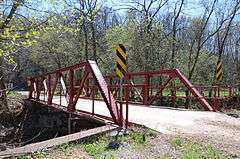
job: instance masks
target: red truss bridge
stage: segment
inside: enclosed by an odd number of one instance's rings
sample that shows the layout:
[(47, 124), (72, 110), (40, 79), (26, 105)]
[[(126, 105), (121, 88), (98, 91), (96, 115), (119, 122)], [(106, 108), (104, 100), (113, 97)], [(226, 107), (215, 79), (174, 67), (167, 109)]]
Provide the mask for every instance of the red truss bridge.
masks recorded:
[[(197, 108), (198, 109), (208, 111), (221, 111), (219, 106), (217, 100), (226, 97), (221, 95), (222, 89), (230, 96), (234, 93), (232, 87), (220, 87), (216, 86), (206, 87), (195, 86), (191, 84), (189, 80), (177, 69), (158, 70), (143, 72), (135, 72), (127, 73), (124, 78), (123, 87), (123, 101), (119, 101), (120, 89), (119, 80), (113, 75), (103, 76), (95, 61), (90, 61), (89, 61), (56, 70), (45, 74), (34, 76), (28, 78), (29, 94), (29, 100), (42, 104), (48, 107), (52, 107), (63, 110), (70, 113), (72, 112), (76, 112), (92, 116), (98, 118), (110, 120), (120, 127), (127, 127), (128, 123), (129, 107), (140, 106), (147, 106), (160, 105), (177, 108), (180, 106), (179, 101), (185, 101), (181, 103), (185, 109)], [(210, 99), (214, 102), (209, 103), (207, 99)]]

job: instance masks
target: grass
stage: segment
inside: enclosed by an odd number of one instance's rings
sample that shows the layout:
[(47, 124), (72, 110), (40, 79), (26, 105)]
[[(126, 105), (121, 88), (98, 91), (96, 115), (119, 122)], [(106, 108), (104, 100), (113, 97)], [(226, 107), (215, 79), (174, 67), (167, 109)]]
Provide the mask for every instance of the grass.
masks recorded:
[(116, 139), (115, 137), (108, 137), (104, 136), (99, 138), (93, 142), (92, 141), (88, 141), (83, 144), (82, 145), (81, 147), (89, 154), (95, 158), (98, 159), (113, 159), (117, 158), (116, 153), (119, 149), (109, 148), (109, 143), (111, 142), (115, 142), (116, 144), (120, 143), (120, 150), (121, 148), (121, 143), (123, 143), (131, 145), (131, 147), (137, 150), (140, 150), (146, 146), (150, 137), (154, 135), (154, 132), (150, 130), (146, 131), (148, 132), (131, 132), (127, 135), (123, 136), (125, 135), (120, 136)]
[(162, 156), (158, 159), (172, 159), (172, 157), (170, 155), (166, 154)]
[(212, 146), (210, 145), (205, 145), (188, 140), (184, 140), (180, 138), (175, 138), (171, 141), (171, 145), (181, 152), (181, 159), (222, 159), (231, 158), (225, 155), (224, 155), (222, 151), (218, 150)]
[[(179, 97), (186, 97), (186, 92), (184, 91), (178, 91), (180, 90), (176, 91), (176, 96)], [(229, 91), (225, 90), (227, 91), (223, 91), (223, 90), (219, 92), (220, 97), (230, 96), (229, 95)], [(163, 92), (163, 96), (170, 96), (171, 95), (171, 91), (169, 90), (164, 90)], [(200, 93), (202, 94), (202, 95), (206, 97), (210, 96), (209, 95), (209, 91), (204, 91)], [(156, 93), (155, 91), (154, 95)], [(212, 94), (213, 96), (213, 91)]]
[[(148, 144), (150, 140), (156, 136), (156, 132), (148, 129), (143, 131), (133, 131), (126, 135), (119, 136), (116, 140), (116, 137), (106, 136), (102, 136), (89, 138), (79, 142), (75, 143), (64, 144), (48, 151), (41, 151), (31, 154), (27, 156), (25, 155), (17, 157), (18, 159), (37, 158), (47, 158), (49, 159), (54, 158), (58, 158), (65, 155), (65, 158), (71, 158), (72, 153), (77, 151), (78, 153), (80, 150), (80, 153), (84, 151), (96, 159), (116, 159), (120, 157), (118, 155), (123, 153), (127, 150), (132, 149), (135, 153), (139, 152), (144, 151), (144, 149)], [(223, 152), (217, 149), (212, 146), (199, 143), (190, 140), (179, 138), (181, 137), (176, 137), (170, 141), (170, 144), (176, 149), (177, 153), (177, 158), (184, 159), (225, 159), (231, 157), (226, 156)], [(169, 154), (165, 154), (161, 156), (160, 155), (159, 159), (169, 159), (173, 157)], [(120, 144), (115, 148), (109, 148), (110, 143), (114, 141), (119, 141), (115, 143)], [(124, 144), (126, 146), (121, 146)]]
[[(57, 158), (60, 156), (67, 156), (71, 155), (72, 151), (77, 150), (82, 150), (86, 152), (90, 155), (97, 159), (117, 159), (118, 157), (117, 155), (122, 148), (125, 148), (121, 145), (127, 145), (127, 148), (135, 149), (136, 150), (140, 150), (145, 147), (148, 143), (149, 139), (155, 135), (157, 133), (149, 129), (142, 131), (144, 129), (142, 129), (138, 131), (132, 131), (126, 135), (121, 135), (116, 138), (116, 137), (107, 136), (105, 135), (96, 137), (92, 137), (75, 143), (70, 143), (61, 145), (47, 151), (42, 151), (36, 152), (32, 154), (18, 156), (17, 159), (38, 158)], [(110, 143), (117, 143), (119, 145), (115, 147), (117, 148), (110, 147)]]
[(59, 146), (57, 146), (51, 150), (44, 150), (32, 153), (33, 154), (22, 155), (15, 157), (18, 159), (27, 159), (32, 158), (36, 159), (41, 158), (56, 158), (59, 154), (60, 156), (63, 155), (67, 155), (67, 153), (71, 151), (71, 150), (77, 146), (76, 144), (68, 143), (67, 144), (63, 144)]
[(8, 93), (7, 91), (7, 96), (10, 97), (16, 97), (23, 98), (23, 95), (15, 91), (9, 91)]

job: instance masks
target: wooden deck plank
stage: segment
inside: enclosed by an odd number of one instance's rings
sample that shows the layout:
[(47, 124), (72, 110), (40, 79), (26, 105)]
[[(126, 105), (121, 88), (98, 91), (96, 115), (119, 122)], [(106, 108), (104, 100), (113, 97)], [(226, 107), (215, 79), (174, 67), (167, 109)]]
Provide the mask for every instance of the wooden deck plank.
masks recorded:
[(27, 145), (25, 146), (12, 149), (8, 149), (4, 151), (0, 152), (0, 158), (14, 156), (29, 153), (31, 153), (49, 148), (55, 146), (61, 145), (62, 144), (67, 143), (81, 139), (98, 134), (106, 133), (113, 130), (117, 129), (117, 126), (113, 125), (107, 125), (105, 126), (104, 126), (76, 133), (60, 137), (44, 141)]

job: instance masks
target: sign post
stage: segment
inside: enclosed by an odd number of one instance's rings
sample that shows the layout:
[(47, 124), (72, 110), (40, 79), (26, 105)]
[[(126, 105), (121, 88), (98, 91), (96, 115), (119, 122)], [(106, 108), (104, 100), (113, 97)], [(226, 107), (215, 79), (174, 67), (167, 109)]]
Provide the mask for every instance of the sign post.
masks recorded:
[[(116, 57), (115, 55), (116, 60), (116, 64), (115, 73), (120, 80), (120, 109), (122, 124), (123, 122), (123, 117), (122, 113), (123, 109), (122, 110), (123, 94), (123, 79), (126, 74), (127, 70), (127, 57), (126, 48), (121, 44), (119, 44), (116, 50)], [(127, 107), (126, 105), (126, 112), (128, 108)]]

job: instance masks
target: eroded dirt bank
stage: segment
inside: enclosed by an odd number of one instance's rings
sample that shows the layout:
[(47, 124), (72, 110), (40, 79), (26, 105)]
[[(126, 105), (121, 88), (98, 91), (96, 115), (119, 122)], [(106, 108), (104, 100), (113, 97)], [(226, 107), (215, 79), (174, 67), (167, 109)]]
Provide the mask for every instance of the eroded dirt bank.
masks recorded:
[[(69, 114), (55, 109), (48, 108), (26, 100), (16, 99), (13, 98), (9, 100), (10, 107), (15, 112), (11, 114), (11, 118), (9, 118), (8, 123), (0, 123), (0, 151), (15, 147), (22, 146), (28, 144), (42, 141), (61, 136), (67, 135), (69, 132), (68, 128), (68, 124)], [(71, 133), (73, 133), (92, 128), (98, 127), (104, 125), (103, 123), (96, 120), (81, 116), (71, 115)]]

